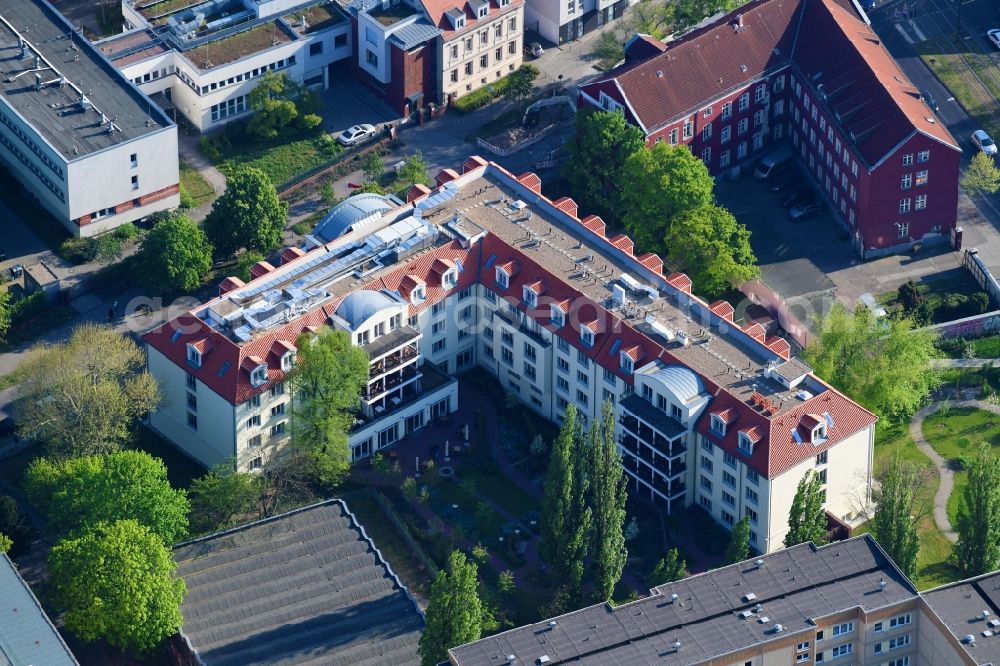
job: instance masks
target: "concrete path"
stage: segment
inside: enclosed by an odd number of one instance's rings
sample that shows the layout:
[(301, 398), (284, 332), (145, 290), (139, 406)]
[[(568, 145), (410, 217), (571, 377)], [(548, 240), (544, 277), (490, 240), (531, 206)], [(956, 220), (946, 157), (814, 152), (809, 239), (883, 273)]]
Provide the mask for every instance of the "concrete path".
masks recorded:
[[(932, 460), (939, 473), (940, 483), (934, 498), (933, 516), (937, 527), (950, 542), (957, 542), (958, 536), (950, 522), (947, 507), (949, 498), (954, 489), (954, 474), (947, 462), (926, 440), (923, 433), (923, 423), (926, 417), (939, 410), (944, 403), (940, 401), (930, 404), (916, 413), (910, 421), (910, 434), (919, 449)], [(971, 408), (980, 409), (1000, 414), (1000, 406), (984, 400), (957, 400), (948, 402), (949, 406), (955, 408)]]
[[(197, 171), (213, 188), (218, 196), (226, 190), (226, 176), (203, 155), (198, 147), (199, 135), (189, 135), (179, 130), (178, 135), (178, 147), (179, 157)], [(187, 211), (188, 216), (195, 221), (202, 221), (211, 210), (213, 201)]]
[(1000, 366), (1000, 359), (983, 359), (974, 358), (970, 359), (931, 359), (931, 367), (940, 368), (976, 368)]

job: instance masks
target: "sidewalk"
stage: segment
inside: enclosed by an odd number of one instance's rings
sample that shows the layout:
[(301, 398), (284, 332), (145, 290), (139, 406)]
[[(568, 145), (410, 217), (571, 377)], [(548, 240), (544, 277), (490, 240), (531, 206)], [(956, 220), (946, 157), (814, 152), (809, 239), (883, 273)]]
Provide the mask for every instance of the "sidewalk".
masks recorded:
[[(226, 176), (209, 161), (201, 152), (197, 146), (201, 135), (187, 134), (182, 131), (178, 131), (178, 147), (179, 157), (197, 171), (213, 188), (219, 196), (226, 190)], [(202, 221), (212, 209), (212, 201), (187, 211), (187, 215), (194, 221)]]

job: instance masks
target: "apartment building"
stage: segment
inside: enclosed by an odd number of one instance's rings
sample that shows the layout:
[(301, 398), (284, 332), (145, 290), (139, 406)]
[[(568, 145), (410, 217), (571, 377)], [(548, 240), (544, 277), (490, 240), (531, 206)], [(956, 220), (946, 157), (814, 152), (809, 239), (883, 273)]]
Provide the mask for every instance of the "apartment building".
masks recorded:
[(583, 102), (606, 110), (618, 110), (643, 130), (649, 143), (685, 144), (720, 178), (737, 178), (771, 149), (785, 145), (795, 152), (803, 173), (824, 198), (835, 219), (849, 233), (858, 255), (869, 257), (907, 250), (917, 243), (949, 242), (955, 230), (960, 148), (886, 50), (859, 5), (848, 0), (758, 0), (667, 45), (647, 38), (630, 42), (625, 64), (581, 88)]
[(327, 88), (335, 75), (333, 65), (351, 57), (351, 24), (346, 13), (335, 2), (300, 2), (293, 0), (192, 0), (188, 2), (124, 0), (122, 6), (127, 32), (95, 44), (129, 79), (168, 113), (180, 114), (200, 131), (206, 131), (249, 114), (248, 95), (266, 72), (281, 72), (309, 88)]
[(517, 69), (523, 61), (524, 0), (418, 0), (356, 0), (351, 6), (352, 21), (355, 25), (356, 43), (354, 62), (358, 80), (405, 114), (430, 102), (443, 104), (497, 81)]
[(45, 0), (24, 0), (0, 5), (0, 46), (5, 52), (0, 94), (0, 158), (32, 197), (76, 236), (91, 236), (179, 204), (179, 185), (176, 126), (120, 73)]
[(629, 4), (628, 0), (533, 0), (526, 5), (525, 16), (528, 26), (545, 39), (557, 44), (561, 44), (578, 39), (613, 20), (621, 17)]
[(624, 605), (598, 604), (448, 650), (450, 665), (459, 666), (656, 663), (668, 665), (759, 666), (782, 664), (820, 664), (832, 666), (966, 666), (995, 664), (1000, 656), (1000, 637), (992, 633), (997, 625), (995, 598), (996, 574), (920, 594), (868, 534), (821, 547), (805, 544), (652, 588), (650, 596)]
[(277, 262), (255, 265), (250, 283), (227, 277), (216, 299), (146, 335), (150, 371), (164, 385), (165, 405), (151, 416), (151, 425), (197, 460), (210, 465), (234, 456), (244, 468), (259, 467), (268, 450), (287, 439), (294, 398), (284, 384), (300, 336), (325, 326), (348, 332), (371, 358), (370, 380), (349, 438), (354, 461), (366, 457), (458, 408), (457, 373), (478, 365), (495, 374), (503, 386), (544, 417), (558, 423), (571, 402), (586, 424), (599, 417), (603, 401), (615, 403), (618, 439), (633, 493), (670, 510), (695, 503), (726, 527), (745, 515), (751, 519), (753, 547), (764, 553), (781, 548), (795, 486), (810, 469), (822, 475), (830, 520), (851, 523), (869, 499), (874, 416), (814, 376), (781, 338), (768, 336), (758, 324), (743, 326), (733, 320), (733, 307), (722, 300), (709, 304), (691, 294), (691, 281), (681, 273), (666, 274), (656, 254), (635, 256), (628, 236), (607, 237), (601, 218), (580, 215), (572, 199), (545, 199), (535, 173), (515, 174), (471, 156), (461, 170), (441, 170), (434, 189), (415, 185), (404, 206), (385, 200), (346, 201), (331, 212), (302, 248), (285, 248)]

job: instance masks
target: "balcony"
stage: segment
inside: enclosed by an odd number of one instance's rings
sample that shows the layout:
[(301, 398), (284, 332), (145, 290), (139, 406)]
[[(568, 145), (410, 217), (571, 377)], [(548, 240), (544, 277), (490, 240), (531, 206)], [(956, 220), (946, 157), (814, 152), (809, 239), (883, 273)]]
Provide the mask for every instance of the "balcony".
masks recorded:
[(635, 417), (626, 413), (619, 418), (619, 422), (623, 427), (634, 439), (638, 437), (643, 443), (653, 448), (661, 455), (672, 458), (683, 455), (687, 449), (682, 437), (671, 441), (666, 438)]
[(408, 326), (403, 326), (377, 338), (373, 342), (361, 346), (361, 349), (365, 351), (372, 363), (408, 344), (413, 343), (422, 338), (422, 335), (416, 328)]
[(395, 389), (419, 379), (422, 373), (416, 365), (411, 365), (405, 367), (401, 370), (370, 383), (366, 390), (362, 392), (362, 397), (366, 400), (370, 402), (379, 398), (385, 394)]
[(370, 364), (370, 380), (391, 372), (407, 364), (415, 362), (421, 356), (415, 345), (404, 347), (391, 353), (387, 356)]
[(404, 409), (445, 385), (456, 382), (455, 378), (439, 371), (432, 364), (428, 363), (421, 366), (418, 370), (418, 378), (414, 381), (400, 387), (370, 403), (363, 406), (361, 411), (355, 416), (354, 424), (351, 430), (355, 431), (368, 426), (375, 421), (391, 417), (395, 412)]

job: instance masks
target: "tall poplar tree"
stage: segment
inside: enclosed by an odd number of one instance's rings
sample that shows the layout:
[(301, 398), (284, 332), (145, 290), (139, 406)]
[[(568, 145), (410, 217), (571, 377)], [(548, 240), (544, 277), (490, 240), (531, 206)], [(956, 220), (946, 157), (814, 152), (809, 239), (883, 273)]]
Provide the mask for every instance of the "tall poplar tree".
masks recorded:
[(826, 517), (823, 505), (823, 496), (820, 478), (813, 470), (809, 470), (799, 483), (792, 504), (789, 514), (789, 529), (784, 541), (785, 546), (789, 547), (797, 544), (811, 541), (817, 545), (825, 543), (827, 534)]
[(453, 647), (478, 640), (482, 633), (483, 609), (478, 593), (478, 569), (475, 563), (467, 560), (464, 554), (456, 550), (451, 553), (447, 571), (440, 571), (431, 588), (426, 614), (426, 628), (420, 639), (418, 648), (423, 666), (434, 666), (447, 660), (447, 650)]
[(966, 576), (975, 576), (997, 569), (1000, 564), (1000, 522), (997, 518), (1000, 513), (1000, 458), (993, 454), (989, 446), (984, 443), (968, 466), (968, 477), (957, 519), (956, 530), (959, 536), (953, 555), (956, 563)]
[(587, 475), (584, 435), (576, 417), (576, 408), (572, 404), (567, 407), (563, 424), (557, 437), (553, 444), (545, 483), (541, 517), (541, 555), (554, 569), (554, 577), (566, 591), (570, 604), (578, 599), (582, 580), (591, 522), (591, 513), (586, 501)]
[(724, 556), (726, 564), (733, 564), (747, 559), (749, 555), (750, 541), (750, 531), (749, 516), (744, 516), (741, 520), (736, 523), (732, 530), (729, 543), (728, 544)]
[(614, 436), (614, 412), (609, 400), (602, 405), (602, 417), (600, 423), (595, 423), (590, 432), (589, 463), (588, 477), (589, 483), (588, 503), (593, 523), (593, 552), (596, 572), (595, 581), (595, 595), (600, 602), (610, 599), (621, 576), (628, 555), (623, 532), (626, 516), (627, 484)]
[(915, 575), (919, 543), (916, 528), (916, 522), (912, 517), (916, 512), (916, 491), (921, 485), (917, 471), (912, 465), (904, 462), (897, 454), (879, 475), (878, 490), (874, 493), (877, 506), (877, 512), (871, 522), (872, 534), (889, 556), (906, 575), (911, 578)]

